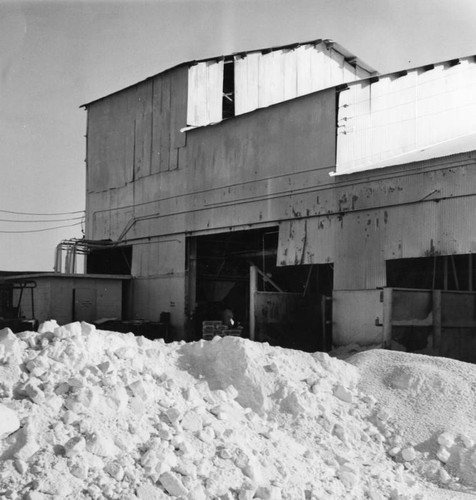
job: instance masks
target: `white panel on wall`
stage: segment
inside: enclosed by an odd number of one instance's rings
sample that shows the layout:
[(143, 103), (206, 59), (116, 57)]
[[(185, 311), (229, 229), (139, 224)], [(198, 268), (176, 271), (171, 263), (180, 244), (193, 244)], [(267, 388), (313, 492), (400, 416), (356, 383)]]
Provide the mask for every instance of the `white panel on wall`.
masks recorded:
[(261, 57), (261, 53), (251, 53), (241, 57), (235, 57), (235, 114), (238, 115), (257, 109), (259, 105), (258, 95), (259, 85), (258, 87), (259, 73), (259, 61)]
[(459, 60), (459, 64), (446, 63), (437, 65), (432, 69), (416, 69), (406, 73), (389, 75), (373, 82), (368, 80), (351, 86), (340, 94), (338, 117), (337, 156), (337, 175), (384, 166), (382, 162), (465, 136), (469, 136), (476, 131), (476, 63), (473, 58)]
[(206, 125), (220, 121), (222, 117), (223, 79), (223, 60), (217, 61), (209, 61), (201, 62), (190, 67), (189, 72), (188, 99), (187, 122), (188, 126), (199, 126)]
[(295, 52), (296, 56), (296, 67), (297, 95), (300, 96), (312, 92), (311, 82), (312, 84), (311, 60), (313, 49), (312, 45), (306, 44), (308, 45), (303, 45), (297, 48)]
[[(262, 54), (259, 60), (259, 74), (258, 79), (259, 103), (259, 108), (268, 106), (284, 100), (284, 81), (283, 77), (284, 71), (282, 65), (283, 61), (281, 55), (282, 55), (281, 51), (273, 51), (273, 52)], [(248, 83), (252, 85), (253, 81)]]
[(283, 73), (284, 93), (284, 100), (292, 99), (297, 96), (297, 82), (296, 78), (297, 64), (296, 49), (286, 50), (282, 51), (283, 63), (283, 67), (284, 75)]

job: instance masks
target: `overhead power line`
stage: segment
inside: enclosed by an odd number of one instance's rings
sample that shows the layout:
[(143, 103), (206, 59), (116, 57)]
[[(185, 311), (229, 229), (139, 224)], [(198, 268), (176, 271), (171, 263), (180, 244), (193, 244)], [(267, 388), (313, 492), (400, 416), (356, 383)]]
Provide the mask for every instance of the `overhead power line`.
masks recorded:
[(77, 226), (82, 224), (82, 221), (73, 224), (63, 225), (47, 228), (38, 229), (30, 230), (0, 230), (0, 234), (13, 233), (19, 234), (20, 233), (32, 233), (41, 232), (71, 227)]
[(81, 220), (85, 217), (83, 216), (79, 216), (81, 217), (76, 217), (60, 219), (39, 219), (27, 220), (5, 219), (0, 219), (0, 222), (23, 223), (38, 223), (59, 222), (64, 222), (76, 220)]
[(29, 212), (21, 212), (5, 210), (0, 209), (0, 213), (5, 213), (19, 215), (43, 216), (52, 216), (67, 215), (71, 215), (83, 213), (85, 212), (85, 210), (66, 212), (37, 213)]

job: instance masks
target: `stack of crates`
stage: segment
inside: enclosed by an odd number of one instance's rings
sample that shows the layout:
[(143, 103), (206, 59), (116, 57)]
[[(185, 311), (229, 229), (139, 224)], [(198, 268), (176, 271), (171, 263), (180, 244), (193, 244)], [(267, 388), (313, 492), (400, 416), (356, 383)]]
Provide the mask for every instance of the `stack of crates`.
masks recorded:
[[(205, 340), (212, 340), (215, 336), (220, 334), (221, 330), (221, 328), (226, 325), (223, 325), (222, 321), (203, 321), (202, 324), (202, 338)], [(221, 327), (220, 329), (218, 328)]]
[(231, 329), (221, 321), (202, 321), (202, 338), (205, 340), (211, 340), (217, 335), (222, 337), (227, 336), (236, 336), (240, 337), (243, 329), (241, 328)]

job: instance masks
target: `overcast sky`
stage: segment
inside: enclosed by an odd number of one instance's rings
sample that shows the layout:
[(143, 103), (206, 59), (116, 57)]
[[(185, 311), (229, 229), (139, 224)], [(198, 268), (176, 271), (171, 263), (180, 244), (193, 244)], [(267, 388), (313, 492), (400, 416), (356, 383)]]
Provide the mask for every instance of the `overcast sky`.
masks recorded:
[[(321, 38), (331, 38), (382, 73), (449, 59), (476, 54), (476, 0), (222, 0), (218, 1), (186, 0), (141, 2), (64, 0), (58, 2), (34, 1), (0, 2), (0, 270), (53, 270), (55, 246), (63, 239), (82, 236), (81, 225), (47, 231), (43, 229), (80, 223), (78, 211), (85, 209), (85, 112), (79, 106), (148, 77), (181, 62), (250, 49), (268, 47)], [(27, 216), (8, 212), (43, 214), (66, 213), (55, 216)], [(17, 222), (31, 219), (50, 222)], [(10, 231), (41, 231), (24, 233)]]

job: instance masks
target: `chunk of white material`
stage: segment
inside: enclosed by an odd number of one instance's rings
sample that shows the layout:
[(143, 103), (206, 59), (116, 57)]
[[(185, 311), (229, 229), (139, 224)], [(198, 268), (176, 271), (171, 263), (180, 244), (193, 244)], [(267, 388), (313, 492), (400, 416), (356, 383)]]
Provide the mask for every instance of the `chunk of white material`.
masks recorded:
[(461, 435), (461, 439), (463, 443), (464, 446), (469, 449), (473, 447), (475, 444), (474, 440), (469, 437), (465, 435)]
[(75, 436), (66, 442), (64, 446), (66, 456), (71, 457), (82, 454), (86, 448), (86, 442), (82, 436)]
[(416, 459), (416, 452), (414, 448), (410, 446), (403, 449), (401, 453), (403, 460), (406, 461), (410, 462)]
[(194, 411), (190, 411), (185, 414), (181, 422), (183, 429), (192, 432), (198, 432), (202, 430), (203, 426), (203, 421), (200, 415)]
[(146, 483), (141, 485), (137, 488), (136, 493), (137, 497), (141, 500), (164, 500), (167, 498), (163, 491), (150, 483)]
[(183, 484), (181, 480), (178, 475), (172, 472), (168, 471), (159, 476), (159, 481), (169, 494), (173, 496), (177, 497), (188, 494), (188, 490)]
[(446, 447), (442, 446), (438, 451), (437, 453), (437, 457), (441, 462), (446, 463), (447, 463), (450, 458), (451, 454), (451, 453)]
[(144, 401), (147, 400), (147, 393), (141, 380), (137, 380), (133, 382), (128, 386), (132, 393), (137, 397)]
[(26, 462), (41, 448), (37, 440), (37, 430), (33, 422), (30, 420), (14, 434), (15, 442), (9, 453), (13, 455), (16, 459), (25, 461)]
[(20, 422), (15, 411), (0, 403), (0, 439), (5, 437), (19, 429), (20, 425)]
[(339, 399), (345, 402), (350, 403), (352, 402), (353, 398), (352, 393), (346, 388), (343, 385), (339, 384), (334, 388), (334, 395)]
[(60, 328), (56, 320), (49, 320), (40, 324), (38, 328), (38, 333), (54, 332), (56, 328)]
[(444, 447), (449, 448), (453, 446), (455, 441), (455, 437), (451, 434), (447, 432), (444, 432), (439, 436), (437, 441), (440, 445)]
[(255, 497), (264, 500), (281, 500), (282, 498), (281, 489), (277, 487), (273, 486), (268, 486), (264, 487), (259, 487), (256, 492)]
[(118, 481), (122, 480), (124, 476), (124, 470), (122, 466), (117, 462), (110, 462), (104, 467), (104, 471), (108, 473), (110, 476)]
[(93, 434), (86, 442), (86, 447), (88, 451), (98, 456), (105, 457), (110, 457), (118, 454), (120, 450), (118, 448), (114, 443), (111, 437), (107, 434), (102, 432)]

